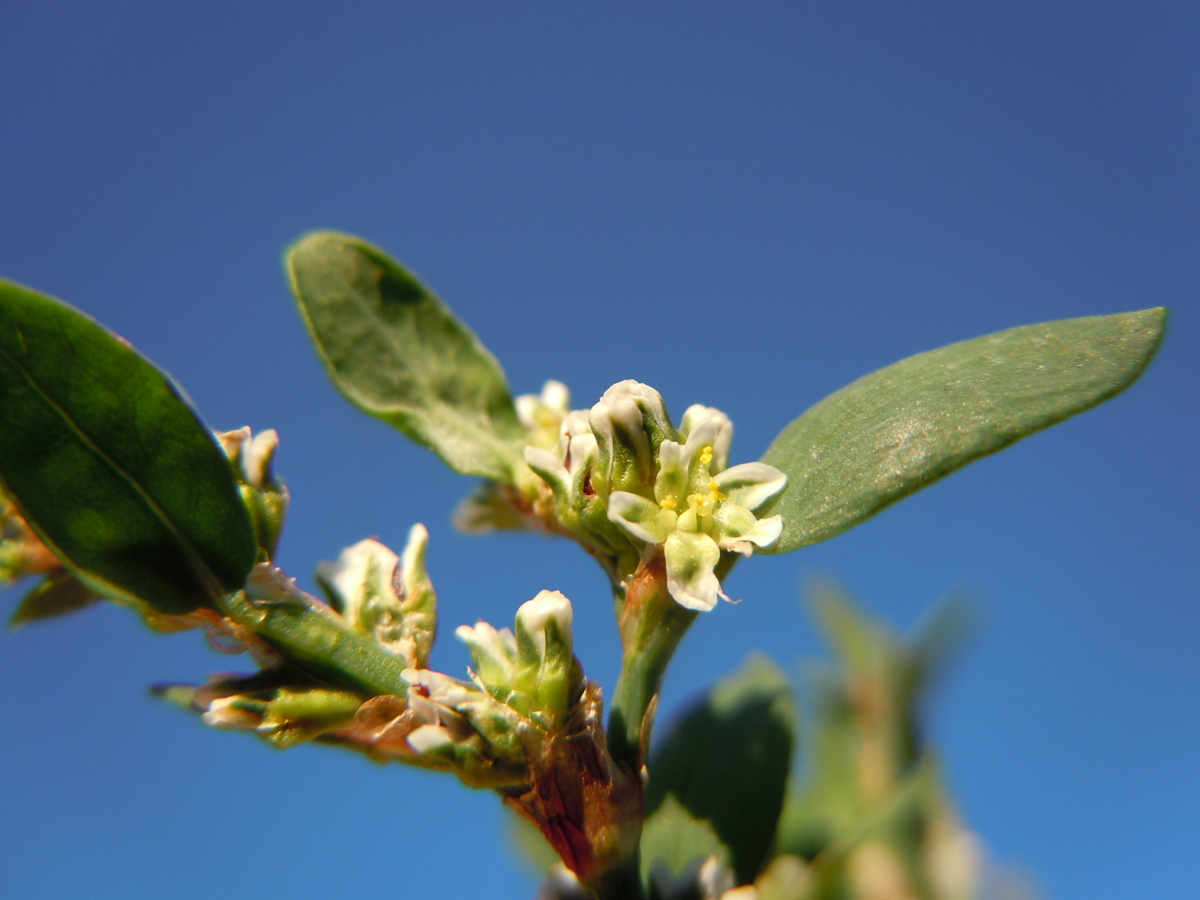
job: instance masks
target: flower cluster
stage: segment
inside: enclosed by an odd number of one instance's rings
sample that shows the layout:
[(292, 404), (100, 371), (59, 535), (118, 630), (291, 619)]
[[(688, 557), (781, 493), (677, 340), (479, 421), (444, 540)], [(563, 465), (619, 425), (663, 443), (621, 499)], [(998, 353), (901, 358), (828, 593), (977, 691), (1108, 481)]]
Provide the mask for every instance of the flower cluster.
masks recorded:
[(443, 761), (467, 783), (482, 786), (521, 785), (528, 779), (528, 765), (548, 737), (558, 732), (585, 689), (582, 668), (572, 652), (572, 609), (568, 598), (556, 591), (543, 591), (518, 609), (514, 629), (497, 629), (482, 620), (474, 626), (461, 626), (455, 634), (469, 647), (474, 664), (467, 682), (428, 669), (405, 669), (404, 678), (410, 686), (407, 701), (420, 724), (407, 737), (409, 745), (419, 753), (435, 761)]
[(537, 479), (518, 493), (509, 486), (493, 486), (467, 501), (457, 521), (471, 530), (512, 524), (512, 513), (496, 514), (501, 499), (547, 529), (575, 537), (606, 564), (615, 583), (623, 582), (648, 554), (663, 553), (670, 594), (679, 604), (694, 610), (711, 610), (723, 593), (715, 570), (724, 552), (748, 555), (775, 542), (783, 529), (780, 516), (762, 516), (786, 485), (786, 475), (761, 461), (728, 466), (734, 427), (727, 416), (717, 409), (696, 404), (687, 409), (678, 428), (671, 421), (661, 394), (644, 384), (628, 379), (610, 387), (591, 409), (570, 411), (567, 389), (558, 382), (548, 382), (541, 394), (518, 397), (517, 408), (529, 438), (523, 457)]
[(376, 539), (363, 540), (318, 567), (317, 580), (328, 597), (328, 605), (298, 589), (292, 580), (267, 562), (258, 566), (248, 582), (247, 595), (254, 603), (305, 608), (343, 633), (357, 634), (394, 659), (398, 675), (395, 693), (371, 694), (331, 687), (320, 675), (283, 665), (282, 657), (264, 661), (264, 671), (252, 676), (220, 675), (201, 687), (165, 686), (160, 692), (203, 713), (207, 724), (255, 733), (276, 746), (287, 747), (310, 740), (353, 746), (378, 759), (399, 759), (425, 767), (453, 771), (470, 786), (517, 789), (529, 786), (531, 764), (581, 710), (586, 686), (582, 668), (573, 653), (572, 606), (558, 591), (543, 591), (518, 609), (513, 629), (497, 629), (484, 621), (457, 629), (457, 636), (468, 646), (474, 665), (463, 680), (427, 668), (436, 629), (436, 595), (424, 566), (428, 532), (419, 524), (412, 527), (404, 552), (398, 555)]

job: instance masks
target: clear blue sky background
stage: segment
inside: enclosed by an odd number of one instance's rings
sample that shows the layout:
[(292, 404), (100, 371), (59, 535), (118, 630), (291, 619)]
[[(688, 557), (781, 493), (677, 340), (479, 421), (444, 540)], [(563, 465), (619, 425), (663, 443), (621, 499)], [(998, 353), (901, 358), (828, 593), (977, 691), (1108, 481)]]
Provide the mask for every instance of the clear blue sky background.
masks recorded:
[[(560, 588), (576, 601), (578, 652), (590, 674), (612, 688), (618, 648), (603, 579), (575, 546), (516, 535), (475, 541), (453, 533), (447, 517), (471, 483), (338, 398), (311, 352), (280, 275), (281, 249), (308, 228), (331, 227), (364, 235), (409, 264), (458, 311), (502, 361), (517, 393), (559, 377), (587, 406), (612, 382), (631, 376), (660, 388), (676, 415), (697, 400), (727, 410), (736, 422), (735, 462), (757, 458), (784, 423), (854, 377), (919, 351), (1018, 324), (1168, 304), (1174, 320), (1160, 357), (1137, 386), (1110, 403), (959, 473), (827, 544), (739, 566), (727, 587), (745, 602), (706, 614), (685, 641), (662, 698), (668, 711), (760, 647), (789, 667), (822, 651), (798, 598), (805, 577), (834, 574), (877, 613), (906, 630), (940, 597), (962, 586), (978, 597), (980, 628), (932, 706), (931, 724), (965, 815), (999, 863), (1028, 866), (1052, 898), (1194, 897), (1200, 878), (1200, 632), (1196, 392), (1200, 237), (1200, 10), (1196, 3), (744, 4), (57, 3), (3, 0), (0, 20), (0, 272), (88, 310), (178, 377), (213, 427), (277, 427), (294, 502), (280, 561), (306, 582), (317, 561), (370, 534), (398, 547), (413, 520), (427, 523), (444, 630), (434, 663), (459, 672), (467, 660), (451, 629), (482, 616), (500, 624), (540, 588)], [(5, 898), (531, 897), (534, 881), (508, 854), (497, 800), (436, 777), (313, 746), (280, 753), (248, 736), (218, 732), (146, 695), (151, 681), (192, 680), (246, 663), (211, 653), (196, 634), (154, 636), (122, 609), (110, 607), (0, 635), (0, 891)]]

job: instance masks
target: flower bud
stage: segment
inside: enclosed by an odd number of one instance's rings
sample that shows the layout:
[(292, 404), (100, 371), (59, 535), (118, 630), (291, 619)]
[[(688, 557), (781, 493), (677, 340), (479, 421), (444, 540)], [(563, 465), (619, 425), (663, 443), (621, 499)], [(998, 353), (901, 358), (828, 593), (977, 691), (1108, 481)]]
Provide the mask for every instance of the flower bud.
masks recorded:
[(253, 436), (249, 426), (216, 435), (233, 467), (241, 495), (250, 516), (259, 546), (269, 559), (273, 558), (282, 529), (290, 500), (286, 486), (273, 475), (272, 464), (279, 442), (277, 431), (270, 429)]
[(318, 688), (293, 690), (281, 688), (269, 693), (238, 694), (216, 698), (210, 701), (203, 715), (205, 723), (213, 726), (253, 732), (278, 747), (287, 748), (312, 739), (328, 731), (334, 730), (351, 721), (363, 702), (362, 698), (352, 693)]
[(473, 626), (459, 626), (455, 635), (467, 645), (472, 656), (475, 674), (492, 696), (504, 702), (512, 691), (516, 676), (517, 656), (517, 644), (513, 633), (507, 628), (498, 630), (481, 619)]
[(407, 669), (402, 676), (411, 686), (408, 695), (408, 705), (423, 724), (406, 736), (409, 746), (418, 753), (454, 770), (464, 782), (472, 786), (491, 787), (521, 783), (528, 758), (523, 736), (528, 730), (527, 723), (519, 713), (472, 685), (432, 671)]
[(516, 397), (514, 401), (518, 417), (527, 432), (527, 445), (551, 450), (558, 443), (561, 424), (570, 411), (570, 392), (564, 384), (553, 379), (545, 383), (539, 395), (529, 394)]
[(411, 530), (402, 558), (377, 540), (367, 539), (344, 550), (336, 562), (323, 561), (317, 568), (316, 579), (352, 630), (372, 637), (386, 650), (414, 668), (423, 668), (427, 661), (436, 629), (436, 595), (427, 574), (424, 563), (428, 534), (424, 526), (417, 524)]
[(522, 605), (517, 612), (515, 634), (517, 649), (517, 670), (514, 687), (535, 699), (538, 709), (556, 722), (568, 708), (581, 686), (581, 674), (574, 660), (572, 645), (573, 637), (571, 626), (573, 611), (569, 600), (560, 592), (543, 590), (533, 599)]
[(619, 490), (648, 495), (652, 489), (656, 470), (655, 459), (658, 448), (664, 439), (674, 439), (678, 435), (667, 414), (661, 395), (649, 386), (627, 379), (610, 387), (589, 413), (589, 423), (598, 445), (599, 476), (593, 479), (598, 492), (606, 498), (609, 492)]

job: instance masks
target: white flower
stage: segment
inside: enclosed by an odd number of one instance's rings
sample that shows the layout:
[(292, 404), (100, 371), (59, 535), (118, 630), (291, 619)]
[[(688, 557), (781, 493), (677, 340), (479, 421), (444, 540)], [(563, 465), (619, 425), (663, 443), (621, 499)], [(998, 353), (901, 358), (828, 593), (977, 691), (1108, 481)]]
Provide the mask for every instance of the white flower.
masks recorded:
[(722, 412), (693, 405), (684, 417), (685, 444), (663, 439), (660, 449), (652, 499), (627, 491), (613, 491), (608, 498), (608, 518), (639, 542), (663, 545), (670, 595), (683, 606), (697, 610), (711, 610), (723, 593), (714, 571), (722, 550), (750, 555), (755, 547), (768, 547), (782, 534), (782, 519), (778, 515), (760, 519), (754, 513), (786, 487), (786, 476), (775, 468), (758, 461), (725, 468), (733, 428)]
[(528, 445), (551, 450), (558, 442), (560, 426), (570, 410), (570, 392), (562, 382), (551, 380), (545, 383), (540, 394), (527, 394), (516, 397), (514, 402), (519, 420), (528, 432)]
[(271, 464), (279, 443), (279, 437), (274, 429), (264, 431), (254, 436), (248, 426), (228, 432), (217, 433), (217, 437), (224, 451), (230, 460), (239, 470), (239, 477), (257, 490), (265, 490), (273, 481), (271, 473)]
[(507, 628), (497, 629), (485, 621), (479, 620), (475, 626), (460, 625), (456, 630), (456, 636), (469, 647), (475, 667), (475, 675), (492, 691), (510, 689), (516, 677), (517, 659), (517, 644), (513, 632)]

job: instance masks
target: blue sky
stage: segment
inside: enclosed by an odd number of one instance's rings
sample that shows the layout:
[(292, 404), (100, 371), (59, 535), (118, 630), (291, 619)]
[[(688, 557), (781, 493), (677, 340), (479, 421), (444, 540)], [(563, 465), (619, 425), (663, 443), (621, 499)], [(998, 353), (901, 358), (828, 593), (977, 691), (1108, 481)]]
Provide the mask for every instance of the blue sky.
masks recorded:
[[(277, 427), (293, 503), (280, 563), (307, 582), (317, 561), (370, 534), (398, 547), (412, 521), (427, 523), (443, 628), (434, 663), (455, 672), (467, 663), (452, 626), (484, 617), (500, 625), (541, 588), (560, 588), (575, 601), (577, 650), (588, 673), (612, 688), (618, 647), (602, 577), (573, 545), (518, 536), (471, 540), (452, 531), (447, 517), (471, 484), (385, 426), (347, 407), (326, 382), (285, 290), (279, 255), (299, 233), (323, 226), (361, 234), (400, 258), (445, 298), (501, 360), (517, 393), (559, 377), (583, 406), (628, 376), (659, 387), (676, 415), (694, 401), (726, 409), (736, 424), (734, 461), (754, 460), (792, 417), (851, 379), (918, 351), (1027, 322), (1169, 305), (1174, 318), (1160, 357), (1136, 386), (1110, 403), (968, 468), (829, 543), (740, 565), (727, 587), (745, 602), (707, 613), (688, 636), (666, 681), (662, 708), (668, 711), (760, 647), (793, 671), (821, 648), (799, 599), (806, 577), (836, 576), (869, 608), (905, 630), (946, 593), (963, 587), (976, 597), (979, 628), (931, 706), (930, 724), (967, 822), (983, 835), (996, 862), (1026, 866), (1052, 898), (1190, 897), (1200, 877), (1200, 604), (1196, 404), (1200, 225), (1200, 7), (1190, 3), (752, 4), (55, 3), (7, 0), (0, 8), (0, 274), (57, 295), (94, 315), (176, 376), (213, 427)], [(208, 651), (196, 634), (156, 637), (115, 606), (0, 635), (0, 893), (9, 898), (431, 896), (531, 897), (534, 881), (508, 855), (497, 801), (445, 779), (311, 746), (280, 753), (244, 735), (217, 732), (149, 697), (145, 686), (249, 665)]]

